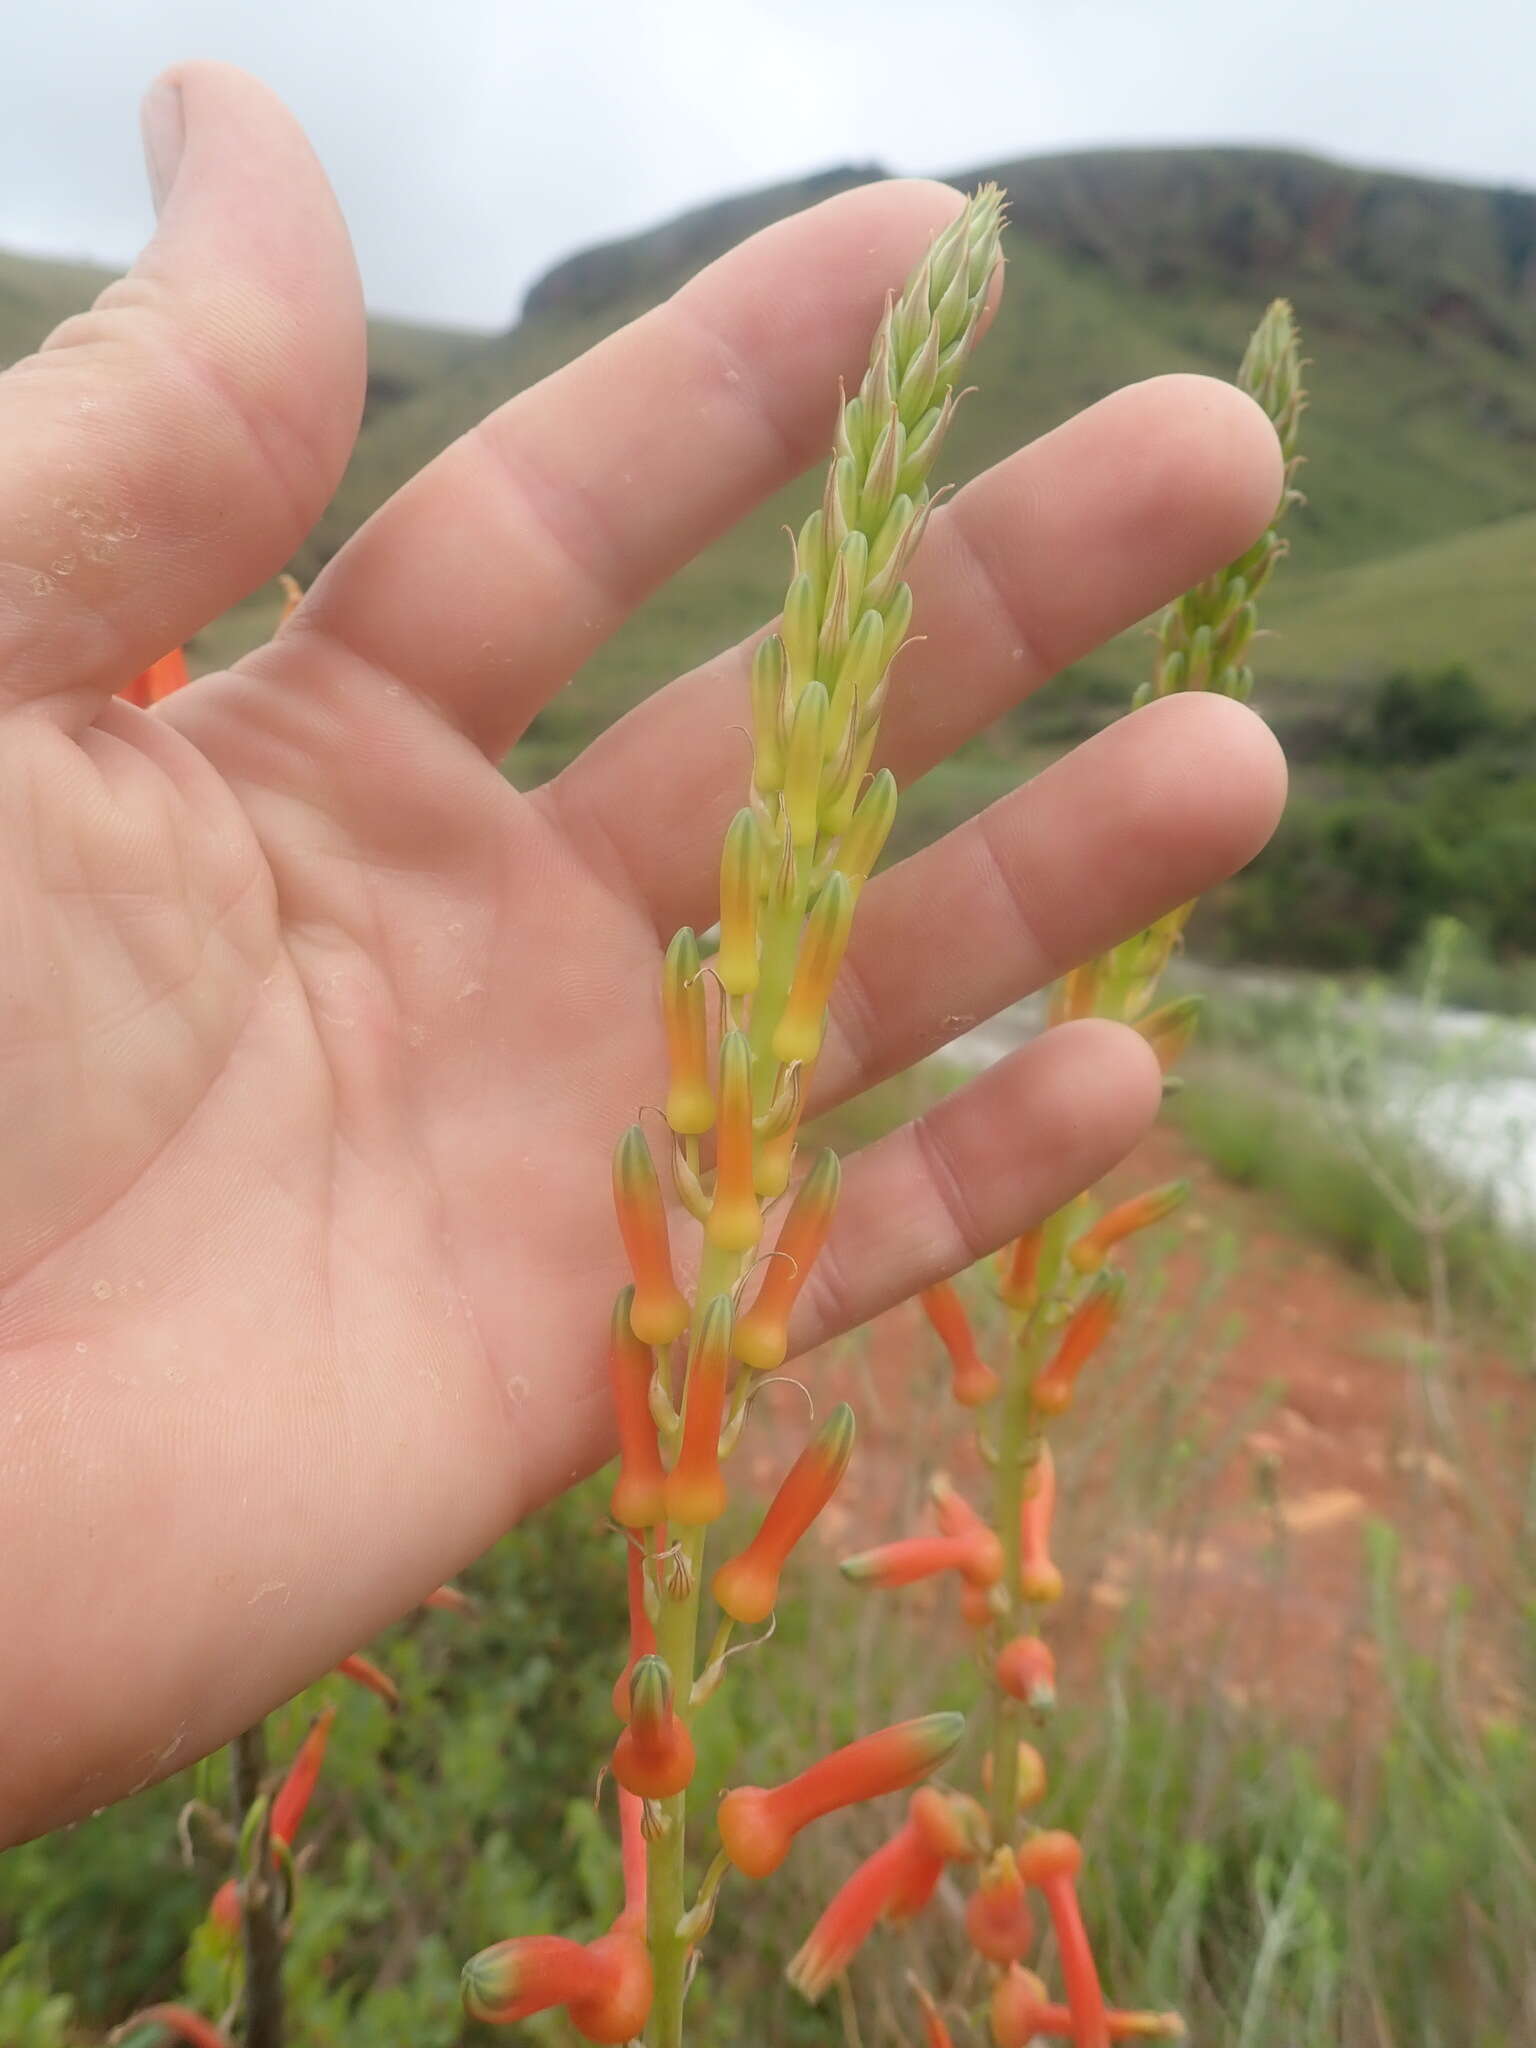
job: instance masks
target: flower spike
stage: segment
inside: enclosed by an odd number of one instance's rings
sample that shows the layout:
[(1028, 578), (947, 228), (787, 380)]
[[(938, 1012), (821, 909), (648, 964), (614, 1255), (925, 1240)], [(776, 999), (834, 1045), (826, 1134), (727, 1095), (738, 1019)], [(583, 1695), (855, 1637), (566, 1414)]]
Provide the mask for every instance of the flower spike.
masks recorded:
[(853, 1448), (855, 1430), (853, 1410), (846, 1404), (838, 1405), (783, 1479), (753, 1539), (743, 1551), (720, 1566), (713, 1580), (713, 1595), (723, 1611), (739, 1624), (752, 1626), (766, 1619), (776, 1605), (780, 1576), (791, 1551), (832, 1498), (846, 1470)]
[(834, 1811), (911, 1786), (939, 1767), (957, 1747), (964, 1729), (963, 1715), (941, 1712), (884, 1729), (837, 1750), (786, 1783), (773, 1788), (742, 1787), (727, 1793), (717, 1813), (722, 1843), (729, 1861), (748, 1877), (765, 1878), (780, 1866), (800, 1829)]

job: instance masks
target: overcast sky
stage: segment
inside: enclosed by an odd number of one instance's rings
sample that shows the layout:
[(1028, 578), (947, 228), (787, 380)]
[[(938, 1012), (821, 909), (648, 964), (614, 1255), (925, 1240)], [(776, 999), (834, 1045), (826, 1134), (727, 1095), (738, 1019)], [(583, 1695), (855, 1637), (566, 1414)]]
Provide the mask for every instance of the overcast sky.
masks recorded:
[(136, 103), (150, 76), (176, 57), (217, 56), (242, 64), (276, 87), (303, 120), (341, 196), (375, 310), (465, 326), (505, 326), (529, 282), (558, 257), (719, 195), (837, 163), (878, 161), (893, 169), (955, 171), (990, 160), (1110, 142), (1222, 140), (1293, 144), (1362, 162), (1536, 188), (1536, 0), (1461, 0), (1453, 7), (1396, 0), (831, 0), (241, 0), (0, 0), (7, 14), (0, 88), (0, 246), (127, 262), (151, 218), (138, 159)]

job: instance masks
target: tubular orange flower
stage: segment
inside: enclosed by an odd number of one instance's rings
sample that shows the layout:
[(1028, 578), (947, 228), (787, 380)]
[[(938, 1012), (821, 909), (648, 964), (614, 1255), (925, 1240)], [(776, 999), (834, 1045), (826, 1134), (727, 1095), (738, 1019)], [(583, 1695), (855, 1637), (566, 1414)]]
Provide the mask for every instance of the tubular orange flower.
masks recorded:
[(426, 1608), (450, 1612), (466, 1618), (478, 1615), (479, 1603), (475, 1597), (452, 1583), (447, 1583), (434, 1590), (423, 1603)]
[(1037, 1636), (1018, 1636), (1008, 1642), (998, 1654), (995, 1665), (995, 1675), (1003, 1691), (1039, 1710), (1045, 1710), (1055, 1702), (1055, 1660), (1049, 1645)]
[(762, 1217), (754, 1187), (754, 1143), (751, 1052), (746, 1036), (738, 1030), (727, 1031), (720, 1046), (720, 1101), (715, 1190), (704, 1231), (709, 1242), (720, 1250), (739, 1253), (752, 1249), (761, 1237)]
[(827, 879), (808, 918), (792, 985), (772, 1040), (772, 1055), (782, 1063), (798, 1060), (808, 1064), (820, 1051), (828, 999), (847, 944), (854, 909), (854, 892), (846, 877), (834, 871)]
[(926, 1784), (913, 1794), (908, 1807), (909, 1818), (931, 1850), (945, 1861), (973, 1862), (983, 1854), (989, 1842), (989, 1829), (986, 1815), (978, 1802), (963, 1793), (944, 1791)]
[(400, 1694), (393, 1680), (375, 1664), (360, 1654), (353, 1654), (343, 1659), (335, 1669), (335, 1674), (346, 1678), (375, 1694), (394, 1711), (400, 1706)]
[(142, 2029), (157, 2025), (170, 2040), (187, 2044), (187, 2048), (232, 2048), (228, 2037), (210, 2021), (183, 2005), (166, 2003), (145, 2008), (134, 2014), (111, 2034), (111, 2041), (125, 2040)]
[(947, 1536), (973, 1538), (991, 1534), (989, 1525), (954, 1486), (946, 1472), (936, 1472), (930, 1478), (929, 1491), (942, 1532)]
[(817, 2002), (845, 1970), (880, 1920), (892, 1912), (893, 1907), (920, 1894), (925, 1904), (944, 1869), (944, 1859), (933, 1852), (909, 1818), (900, 1831), (858, 1866), (833, 1897), (785, 1972), (791, 1985), (810, 2002)]
[(952, 1389), (954, 1397), (963, 1407), (981, 1406), (996, 1394), (1000, 1383), (996, 1374), (979, 1356), (970, 1322), (958, 1293), (950, 1282), (938, 1282), (921, 1292), (919, 1299), (932, 1326), (940, 1338), (950, 1358), (953, 1372)]
[[(998, 2048), (1029, 2048), (1029, 2044), (1042, 2037), (1059, 2036), (1079, 2040), (1070, 2006), (1047, 2001), (1045, 1984), (1033, 1973), (1016, 1966), (995, 1988), (991, 2008), (992, 2033)], [(1110, 2010), (1104, 2013), (1108, 2039), (1182, 2039), (1186, 2028), (1177, 2013)]]
[(1190, 1192), (1191, 1184), (1187, 1179), (1180, 1179), (1149, 1190), (1110, 1209), (1070, 1247), (1068, 1257), (1079, 1272), (1096, 1272), (1102, 1267), (1110, 1249), (1129, 1235), (1162, 1220), (1182, 1204)]
[(782, 1481), (754, 1537), (743, 1551), (720, 1566), (713, 1579), (713, 1595), (724, 1612), (741, 1625), (753, 1625), (766, 1619), (776, 1605), (780, 1576), (790, 1553), (831, 1499), (848, 1467), (855, 1437), (854, 1411), (846, 1404), (838, 1404)]
[(919, 2003), (923, 2021), (925, 2048), (954, 2048), (953, 2038), (932, 1996), (916, 1978), (909, 1975), (909, 1983)]
[(705, 994), (698, 943), (692, 929), (684, 926), (676, 933), (667, 950), (662, 973), (662, 1009), (668, 1052), (670, 1081), (664, 1113), (673, 1132), (693, 1137), (707, 1131), (714, 1122), (715, 1108), (708, 1074), (708, 1034)]
[(149, 708), (186, 685), (189, 678), (183, 651), (178, 648), (159, 658), (117, 694), (121, 698), (142, 708)]
[(985, 1959), (1002, 1967), (1019, 1961), (1031, 1950), (1034, 1938), (1033, 1918), (1029, 1910), (1026, 1890), (1010, 1846), (1000, 1848), (982, 1874), (978, 1888), (966, 1904), (965, 1925), (970, 1946)]
[(273, 1840), (291, 1847), (308, 1808), (323, 1762), (331, 1730), (337, 1717), (336, 1706), (326, 1705), (309, 1729), (272, 1803), (270, 1829)]
[(782, 1785), (772, 1788), (742, 1787), (727, 1793), (717, 1813), (722, 1844), (730, 1863), (749, 1877), (767, 1877), (782, 1864), (797, 1833), (810, 1823), (834, 1811), (908, 1787), (926, 1777), (953, 1753), (964, 1730), (963, 1715), (942, 1712), (888, 1727), (837, 1750)]
[(1015, 1311), (1024, 1312), (1034, 1307), (1037, 1294), (1037, 1269), (1043, 1234), (1043, 1229), (1038, 1228), (1021, 1234), (1005, 1252), (1000, 1283), (1000, 1293), (1006, 1305)]
[(611, 1321), (609, 1348), (609, 1374), (619, 1442), (620, 1468), (610, 1499), (610, 1512), (617, 1523), (633, 1529), (653, 1526), (664, 1520), (666, 1474), (661, 1460), (656, 1427), (650, 1412), (649, 1394), (653, 1371), (652, 1351), (635, 1336), (633, 1326), (635, 1288), (627, 1287), (617, 1296)]
[(752, 1307), (735, 1325), (732, 1342), (733, 1353), (743, 1363), (756, 1371), (776, 1371), (787, 1355), (789, 1319), (794, 1305), (826, 1240), (840, 1186), (841, 1170), (837, 1155), (829, 1150), (821, 1153), (797, 1190), (771, 1255), (765, 1260), (763, 1278)]
[(664, 1660), (653, 1654), (640, 1658), (634, 1666), (629, 1685), (629, 1719), (617, 1741), (612, 1760), (613, 1775), (622, 1788), (644, 1799), (662, 1800), (683, 1791), (692, 1780), (695, 1764), (694, 1746), (689, 1731), (675, 1712), (672, 1676)]
[(524, 1937), (496, 1944), (471, 1958), (463, 1970), (463, 2003), (472, 2017), (494, 2025), (516, 2024), (542, 2011), (564, 2006), (575, 2029), (585, 2039), (618, 2047), (642, 2033), (650, 2014), (653, 1987), (650, 1958), (643, 1937), (629, 1926), (618, 1927), (589, 1945), (549, 1936)]
[(1073, 1836), (1061, 1831), (1044, 1831), (1027, 1839), (1018, 1850), (1019, 1871), (1026, 1883), (1042, 1891), (1051, 1918), (1070, 2012), (1072, 2037), (1076, 2048), (1106, 2048), (1110, 2037), (1104, 1998), (1077, 1897), (1076, 1880), (1083, 1859), (1080, 1846)]
[(960, 1610), (963, 1619), (968, 1626), (978, 1630), (990, 1627), (999, 1617), (999, 1611), (994, 1603), (993, 1590), (980, 1588), (967, 1583), (961, 1590)]
[(1134, 1027), (1152, 1049), (1165, 1075), (1183, 1054), (1195, 1032), (1205, 999), (1198, 995), (1190, 995), (1171, 1001), (1139, 1019)]
[(654, 1653), (657, 1647), (654, 1625), (647, 1608), (645, 1594), (646, 1559), (638, 1546), (631, 1542), (627, 1547), (627, 1593), (630, 1643), (628, 1660), (614, 1686), (612, 1700), (615, 1713), (620, 1720), (627, 1720), (629, 1713), (629, 1686), (635, 1665), (641, 1658)]
[(722, 853), (720, 884), (720, 936), (714, 967), (727, 994), (738, 997), (754, 992), (759, 979), (758, 922), (760, 887), (760, 851), (758, 827), (750, 807), (737, 813), (725, 836)]
[(1042, 1442), (1028, 1478), (1020, 1509), (1021, 1594), (1026, 1601), (1045, 1605), (1060, 1600), (1063, 1588), (1062, 1574), (1050, 1556), (1050, 1538), (1056, 1498), (1056, 1473), (1050, 1445)]
[(1078, 1375), (1118, 1319), (1124, 1302), (1125, 1282), (1123, 1274), (1108, 1269), (1095, 1277), (1067, 1324), (1056, 1353), (1031, 1390), (1035, 1407), (1044, 1414), (1060, 1414), (1071, 1404)]
[(962, 1536), (920, 1536), (899, 1540), (841, 1560), (840, 1571), (852, 1582), (890, 1590), (911, 1585), (951, 1570), (961, 1573), (972, 1586), (986, 1588), (999, 1582), (1004, 1568), (1003, 1548), (994, 1534), (984, 1528), (979, 1534)]
[(719, 1461), (719, 1441), (726, 1395), (732, 1321), (729, 1298), (717, 1296), (708, 1303), (697, 1323), (687, 1377), (682, 1440), (676, 1461), (665, 1482), (666, 1519), (690, 1526), (708, 1525), (724, 1513), (728, 1494)]
[(688, 1304), (674, 1280), (666, 1219), (659, 1182), (643, 1130), (635, 1123), (624, 1134), (616, 1148), (613, 1173), (614, 1196), (619, 1226), (636, 1284), (631, 1313), (632, 1330), (641, 1343), (656, 1346), (666, 1345), (682, 1334), (688, 1322)]

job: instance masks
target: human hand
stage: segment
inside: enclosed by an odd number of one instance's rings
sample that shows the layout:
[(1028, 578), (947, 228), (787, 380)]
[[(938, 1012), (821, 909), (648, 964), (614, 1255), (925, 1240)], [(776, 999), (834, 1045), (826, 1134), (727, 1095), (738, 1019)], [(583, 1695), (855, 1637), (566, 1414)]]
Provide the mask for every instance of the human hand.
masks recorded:
[[(532, 716), (639, 601), (735, 519), (825, 453), (840, 375), (857, 378), (883, 300), (960, 201), (941, 185), (893, 181), (842, 196), (754, 237), (658, 309), (488, 419), (409, 483), (339, 555), (274, 642), (146, 714), (111, 693), (279, 569), (319, 516), (350, 454), (365, 379), (363, 310), (345, 228), (297, 126), (261, 85), (221, 65), (192, 64), (158, 86), (161, 225), (134, 273), (0, 381), (0, 901), (7, 971), (0, 1006), (0, 1377), (3, 1381), (0, 1841), (32, 1834), (190, 1761), (323, 1672), (608, 1450), (604, 1336), (623, 1266), (608, 1193), (611, 1146), (663, 1075), (656, 967), (678, 922), (710, 923), (721, 833), (744, 790), (745, 658), (736, 648), (644, 704), (545, 789), (520, 797), (495, 765)], [(820, 1107), (840, 1101), (1215, 882), (1257, 850), (1276, 820), (1283, 778), (1273, 740), (1242, 706), (1198, 694), (1155, 702), (866, 890), (817, 1083)], [(922, 642), (898, 663), (883, 755), (909, 781), (1069, 662), (1240, 552), (1265, 526), (1280, 492), (1279, 451), (1260, 411), (1227, 385), (1175, 376), (1121, 392), (989, 471), (935, 516), (912, 579)], [(803, 1303), (796, 1341), (808, 1345), (971, 1261), (1096, 1179), (1154, 1115), (1159, 1077), (1145, 1045), (1123, 1027), (1086, 1022), (1053, 1031), (848, 1165), (836, 1231)]]

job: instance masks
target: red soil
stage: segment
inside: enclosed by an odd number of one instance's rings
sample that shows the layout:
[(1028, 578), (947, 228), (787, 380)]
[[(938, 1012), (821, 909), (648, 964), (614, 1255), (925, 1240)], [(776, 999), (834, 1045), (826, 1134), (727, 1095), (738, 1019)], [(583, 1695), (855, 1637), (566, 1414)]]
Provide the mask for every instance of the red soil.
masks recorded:
[[(1145, 1315), (1145, 1331), (1177, 1332), (1178, 1357), (1155, 1356), (1129, 1315), (1119, 1371), (1112, 1355), (1085, 1373), (1085, 1398), (1053, 1428), (1064, 1501), (1055, 1548), (1069, 1590), (1049, 1629), (1069, 1668), (1095, 1652), (1135, 1596), (1151, 1616), (1142, 1646), (1165, 1675), (1270, 1706), (1301, 1726), (1335, 1721), (1342, 1706), (1370, 1710), (1381, 1701), (1379, 1643), (1367, 1624), (1366, 1528), (1386, 1522), (1401, 1538), (1400, 1607), (1409, 1640), (1434, 1651), (1458, 1590), (1468, 1591), (1461, 1662), (1463, 1694), (1480, 1713), (1513, 1706), (1504, 1621), (1520, 1600), (1513, 1539), (1536, 1407), (1532, 1378), (1485, 1345), (1462, 1344), (1430, 1375), (1422, 1315), (1293, 1231), (1267, 1200), (1230, 1188), (1172, 1131), (1160, 1128), (1109, 1184), (1115, 1198), (1184, 1173), (1196, 1180), (1195, 1196), (1150, 1246), (1131, 1250), (1132, 1297), (1145, 1303), (1156, 1259), (1168, 1291)], [(846, 1396), (859, 1412), (860, 1448), (825, 1535), (839, 1551), (926, 1524), (920, 1489), (925, 1471), (944, 1463), (979, 1504), (989, 1487), (965, 1417), (946, 1397), (940, 1349), (913, 1303), (884, 1316), (862, 1340), (828, 1347), (801, 1368), (820, 1408)], [(797, 1403), (784, 1392), (770, 1398), (775, 1426), (749, 1434), (755, 1478), (770, 1484), (804, 1431)], [(1215, 1239), (1228, 1230), (1238, 1237), (1236, 1266), (1202, 1315), (1194, 1305), (1212, 1270)], [(957, 1605), (949, 1589), (902, 1594), (915, 1622)], [(1146, 1490), (1182, 1470), (1187, 1481), (1172, 1501), (1149, 1509)], [(993, 1350), (1005, 1333), (978, 1288), (970, 1296)]]

